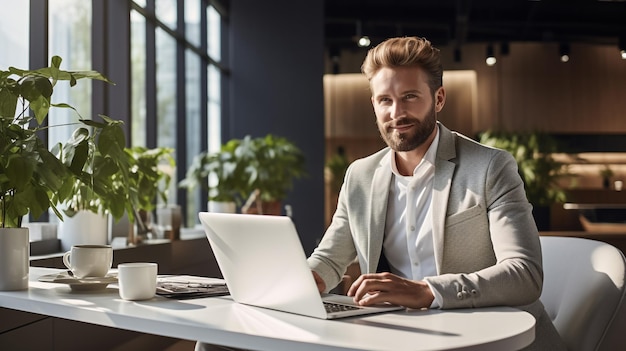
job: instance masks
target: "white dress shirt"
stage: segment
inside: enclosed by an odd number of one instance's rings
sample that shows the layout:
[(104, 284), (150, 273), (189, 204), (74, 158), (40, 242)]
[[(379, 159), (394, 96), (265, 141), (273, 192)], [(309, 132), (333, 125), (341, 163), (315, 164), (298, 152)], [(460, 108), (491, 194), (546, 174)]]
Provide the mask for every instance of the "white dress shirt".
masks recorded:
[[(432, 143), (421, 161), (414, 170), (412, 176), (403, 176), (399, 174), (395, 160), (395, 152), (391, 152), (391, 169), (393, 173), (393, 180), (390, 186), (390, 193), (388, 201), (385, 235), (383, 243), (384, 252), (390, 267), (391, 273), (413, 280), (421, 280), (426, 277), (437, 275), (434, 254), (432, 215), (432, 198), (436, 151), (439, 143), (439, 129)], [(434, 291), (436, 298), (431, 307), (439, 306), (436, 292)]]

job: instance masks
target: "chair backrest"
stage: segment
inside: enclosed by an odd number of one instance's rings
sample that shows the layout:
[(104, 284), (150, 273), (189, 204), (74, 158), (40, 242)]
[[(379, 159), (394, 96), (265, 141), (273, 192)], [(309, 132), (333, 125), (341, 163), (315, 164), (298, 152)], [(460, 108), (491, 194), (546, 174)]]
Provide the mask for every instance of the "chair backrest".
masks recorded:
[(544, 283), (541, 298), (547, 312), (569, 350), (613, 350), (622, 348), (626, 339), (626, 308), (624, 304), (626, 273), (626, 261), (622, 252), (611, 245), (599, 241), (570, 237), (554, 237), (542, 236), (541, 241), (543, 256)]

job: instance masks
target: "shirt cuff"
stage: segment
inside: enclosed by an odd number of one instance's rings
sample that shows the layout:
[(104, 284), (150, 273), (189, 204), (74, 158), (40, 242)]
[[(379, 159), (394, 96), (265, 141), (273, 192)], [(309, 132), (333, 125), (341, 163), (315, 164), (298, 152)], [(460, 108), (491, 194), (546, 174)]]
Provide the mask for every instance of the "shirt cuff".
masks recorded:
[(442, 304), (442, 297), (440, 293), (435, 289), (433, 287), (429, 281), (425, 279), (424, 281), (427, 283), (434, 296), (434, 299), (429, 308), (433, 309), (440, 308)]

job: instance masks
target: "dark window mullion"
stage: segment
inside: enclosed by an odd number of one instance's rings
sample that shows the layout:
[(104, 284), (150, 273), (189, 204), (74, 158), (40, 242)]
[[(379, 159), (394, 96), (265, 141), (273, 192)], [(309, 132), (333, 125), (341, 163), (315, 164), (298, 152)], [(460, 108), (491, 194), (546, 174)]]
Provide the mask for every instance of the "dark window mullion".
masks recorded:
[[(156, 26), (150, 18), (146, 16), (146, 75), (145, 79), (146, 83), (146, 147), (153, 148), (157, 146), (157, 93), (156, 70)], [(148, 11), (154, 13), (155, 9), (155, 0), (148, 0), (146, 6)]]
[[(108, 67), (107, 58), (109, 43), (106, 24), (107, 22), (107, 7), (105, 2), (97, 0), (92, 0), (92, 31), (91, 36), (93, 44), (91, 50), (92, 68), (108, 76), (106, 68)], [(91, 99), (92, 105), (92, 113), (99, 114), (109, 115), (108, 106), (108, 90), (102, 82), (92, 81), (92, 95)]]
[[(47, 58), (48, 54), (48, 0), (30, 0), (30, 20), (29, 24), (30, 28), (29, 40), (29, 69), (38, 69), (47, 66), (49, 63)], [(44, 212), (39, 218), (34, 218), (30, 214), (28, 218), (32, 221), (48, 222), (49, 218), (48, 212)], [(47, 129), (37, 132), (44, 143), (48, 144), (48, 136)], [(43, 125), (47, 125), (46, 121)]]
[[(222, 140), (227, 140), (232, 137), (232, 131), (230, 123), (231, 123), (230, 114), (230, 104), (224, 103), (229, 100), (230, 71), (228, 70), (221, 70), (220, 75), (220, 95), (221, 117), (221, 134)], [(220, 41), (221, 45), (220, 52), (221, 50), (221, 62), (229, 62), (229, 46), (227, 22), (228, 17), (221, 13), (220, 29), (221, 37)]]
[[(207, 3), (203, 1), (200, 13), (200, 35), (201, 51), (206, 54), (201, 56), (200, 79), (200, 107), (199, 105), (200, 117), (199, 140), (202, 146), (199, 150), (203, 151), (208, 149), (208, 68), (209, 60), (206, 59), (208, 48), (208, 37), (207, 30), (208, 26), (207, 9)], [(208, 200), (208, 195), (206, 191), (200, 191), (200, 208), (205, 211)]]
[[(185, 42), (180, 40), (176, 40), (176, 117), (176, 129), (175, 150), (178, 167), (176, 167), (176, 179), (180, 180), (185, 177), (187, 168), (186, 164), (187, 146), (186, 138), (187, 126), (187, 110), (186, 105), (187, 101), (186, 82), (186, 66), (185, 53), (186, 47)], [(185, 38), (185, 10), (183, 1), (177, 2), (177, 32), (180, 38)], [(182, 204), (187, 204), (187, 191), (184, 189), (178, 189), (177, 194), (177, 203)], [(186, 214), (186, 207), (182, 212)]]

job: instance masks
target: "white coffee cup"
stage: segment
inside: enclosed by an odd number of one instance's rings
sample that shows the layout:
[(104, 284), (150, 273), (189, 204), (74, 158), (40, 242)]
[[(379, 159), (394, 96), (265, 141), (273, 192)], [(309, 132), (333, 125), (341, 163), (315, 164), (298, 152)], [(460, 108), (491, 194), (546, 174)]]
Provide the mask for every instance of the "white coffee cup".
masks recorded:
[(78, 278), (93, 277), (105, 277), (112, 265), (113, 253), (112, 247), (108, 245), (74, 245), (71, 249), (63, 255), (63, 262), (67, 268), (71, 271), (74, 276)]
[(144, 300), (149, 299), (155, 296), (156, 292), (157, 277), (158, 267), (157, 263), (141, 262), (136, 262), (134, 263), (123, 263), (118, 265), (118, 277), (119, 293), (121, 298), (127, 300)]

